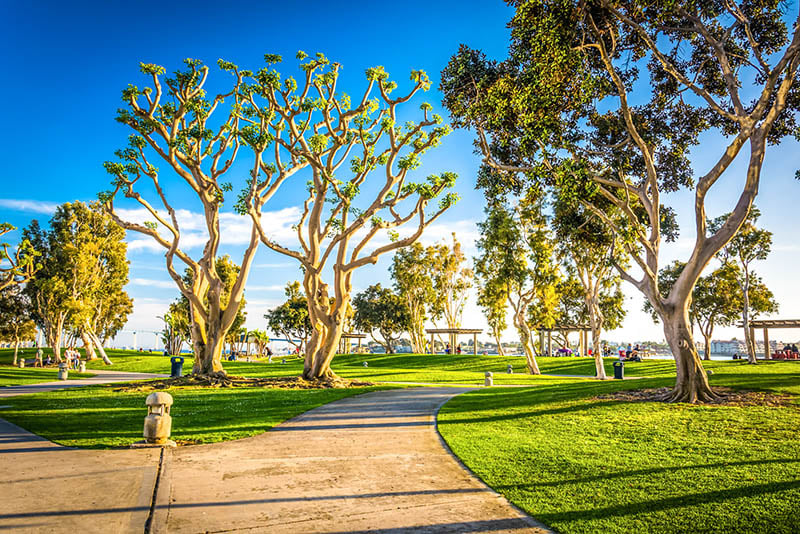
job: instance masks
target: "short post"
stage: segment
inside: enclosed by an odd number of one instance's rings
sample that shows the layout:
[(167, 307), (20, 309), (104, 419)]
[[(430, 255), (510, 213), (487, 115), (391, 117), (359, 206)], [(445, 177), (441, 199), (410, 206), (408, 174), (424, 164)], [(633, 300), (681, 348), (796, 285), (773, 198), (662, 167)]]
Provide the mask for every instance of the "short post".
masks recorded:
[(174, 447), (176, 446), (175, 442), (169, 439), (171, 432), (171, 425), (172, 421), (170, 411), (173, 400), (172, 396), (165, 392), (154, 392), (147, 396), (145, 403), (147, 404), (148, 413), (144, 421), (144, 426), (143, 433), (144, 441), (133, 444), (134, 447), (161, 447), (165, 446)]
[(21, 369), (25, 367), (25, 361), (24, 357), (18, 360), (18, 367)]
[(485, 378), (484, 385), (485, 387), (489, 387), (493, 386), (493, 374), (494, 373), (486, 371), (488, 372), (485, 372)]
[(507, 374), (513, 374), (513, 368), (512, 364), (508, 364), (507, 367), (507, 371), (506, 369)]
[(67, 362), (63, 362), (59, 364), (58, 376), (58, 380), (67, 380), (68, 378), (68, 370), (69, 370)]
[(79, 372), (84, 373), (85, 373), (86, 369), (86, 363), (83, 361), (81, 361), (79, 365)]
[(769, 341), (768, 328), (764, 328), (763, 330), (764, 342), (764, 350), (765, 360), (770, 360), (771, 358), (771, 351)]
[(363, 367), (366, 367), (364, 368), (368, 367), (368, 362), (366, 361), (363, 362)]

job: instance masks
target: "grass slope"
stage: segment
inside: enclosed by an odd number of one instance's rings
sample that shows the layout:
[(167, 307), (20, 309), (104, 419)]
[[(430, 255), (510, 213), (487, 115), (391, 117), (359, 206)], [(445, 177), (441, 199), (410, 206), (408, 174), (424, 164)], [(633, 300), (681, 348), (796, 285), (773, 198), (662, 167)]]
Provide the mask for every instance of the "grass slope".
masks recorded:
[[(106, 448), (129, 445), (142, 438), (143, 421), (147, 412), (144, 403), (147, 392), (114, 392), (118, 385), (79, 388), (15, 397), (3, 401), (12, 407), (0, 411), (3, 418), (32, 432), (62, 445), (86, 448)], [(173, 426), (172, 439), (208, 443), (237, 439), (259, 434), (286, 420), (318, 406), (347, 397), (385, 388), (375, 387), (362, 388), (301, 390), (251, 388), (221, 389), (205, 388), (173, 388), (167, 391), (173, 396), (175, 403), (172, 408)]]
[[(622, 382), (581, 382), (512, 390), (497, 388), (479, 390), (450, 400), (439, 413), (439, 430), (453, 451), (482, 479), (522, 509), (562, 533), (690, 533), (795, 533), (800, 531), (800, 449), (797, 438), (800, 427), (800, 407), (693, 406), (684, 404), (628, 403), (594, 397), (617, 390), (671, 385), (670, 377)], [(753, 367), (735, 362), (712, 362), (712, 384), (741, 388), (800, 394), (800, 366), (792, 362), (766, 362)]]
[[(54, 368), (28, 368), (20, 369), (15, 367), (5, 366), (0, 366), (0, 387), (32, 384), (55, 381), (58, 379), (58, 370)], [(71, 370), (68, 375), (68, 380), (74, 380), (96, 376), (91, 373), (81, 373)]]

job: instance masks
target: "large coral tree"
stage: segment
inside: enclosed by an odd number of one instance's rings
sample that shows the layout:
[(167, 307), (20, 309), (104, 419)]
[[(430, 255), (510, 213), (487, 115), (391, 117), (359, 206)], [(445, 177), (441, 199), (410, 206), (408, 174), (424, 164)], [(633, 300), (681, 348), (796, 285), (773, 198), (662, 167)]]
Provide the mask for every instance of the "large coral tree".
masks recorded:
[[(123, 100), (127, 107), (119, 110), (117, 120), (133, 130), (128, 147), (117, 152), (118, 161), (105, 163), (106, 171), (113, 176), (113, 190), (101, 193), (100, 197), (107, 211), (122, 228), (151, 237), (164, 252), (166, 269), (190, 307), (191, 335), (194, 352), (193, 374), (206, 374), (222, 372), (221, 356), (226, 337), (237, 319), (246, 283), (259, 242), (258, 232), (251, 227), (239, 268), (230, 285), (219, 269), (218, 258), (222, 241), (221, 221), (226, 192), (231, 190), (232, 184), (223, 180), (234, 164), (240, 151), (242, 136), (247, 137), (249, 131), (240, 127), (242, 104), (240, 91), (252, 74), (224, 61), (219, 61), (220, 69), (232, 73), (233, 80), (228, 91), (209, 98), (205, 89), (209, 68), (197, 60), (186, 59), (186, 67), (165, 78), (163, 66), (141, 63), (141, 72), (149, 77), (153, 86), (140, 89), (132, 85), (123, 91)], [(206, 237), (201, 253), (194, 257), (190, 254), (191, 242), (187, 243), (185, 231), (195, 224), (193, 220), (182, 221), (175, 203), (181, 196), (176, 191), (182, 185), (201, 207), (200, 225)], [(138, 220), (118, 206), (119, 197), (130, 199), (145, 215), (143, 220)], [(176, 260), (192, 273), (185, 279), (175, 264)], [(165, 163), (167, 171), (162, 173), (154, 164), (158, 161)], [(260, 153), (256, 151), (255, 160), (260, 161)], [(262, 206), (267, 197), (260, 200)]]
[[(800, 59), (800, 27), (797, 10), (780, 1), (750, 2), (603, 0), (519, 0), (511, 23), (509, 58), (503, 63), (488, 62), (480, 52), (463, 47), (443, 72), (444, 100), (459, 124), (475, 127), (486, 163), (497, 172), (488, 173), (492, 187), (518, 186), (528, 180), (555, 184), (563, 194), (579, 199), (623, 238), (636, 270), (618, 268), (619, 275), (642, 292), (657, 312), (676, 362), (676, 383), (667, 400), (697, 402), (715, 398), (695, 347), (688, 310), (692, 290), (706, 265), (741, 227), (757, 194), (767, 145), (797, 132), (796, 118), (800, 97), (796, 81)], [(659, 290), (658, 279), (663, 222), (667, 214), (662, 205), (663, 193), (685, 188), (694, 195), (694, 243), (680, 275), (668, 295)], [(709, 231), (705, 207), (708, 194), (738, 159), (745, 159), (746, 169), (735, 186), (737, 193), (732, 210), (717, 230)], [(696, 173), (688, 152), (709, 129), (720, 134), (722, 148), (708, 148), (705, 153), (717, 152), (713, 163)], [(602, 208), (609, 203), (622, 212), (629, 228), (620, 228)]]
[[(308, 297), (308, 311), (313, 330), (305, 349), (304, 378), (315, 380), (335, 376), (330, 367), (347, 319), (354, 273), (360, 268), (376, 263), (381, 255), (414, 243), (425, 229), (457, 200), (455, 193), (444, 193), (455, 184), (456, 175), (449, 171), (417, 181), (413, 171), (421, 165), (420, 157), (451, 131), (426, 102), (421, 105), (421, 119), (400, 124), (399, 111), (417, 92), (428, 89), (431, 83), (424, 71), (411, 71), (412, 88), (398, 97), (392, 95), (397, 86), (380, 66), (366, 70), (367, 86), (357, 101), (337, 91), (340, 67), (318, 53), (313, 59), (300, 52), (302, 75), (299, 82), (290, 76), (282, 82), (277, 70), (266, 68), (258, 72), (254, 83), (239, 88), (248, 142), (259, 156), (271, 149), (271, 161), (258, 160), (252, 168), (250, 186), (240, 198), (240, 210), (251, 215), (263, 243), (272, 250), (298, 260), (304, 272), (303, 286)], [(263, 201), (300, 165), (308, 165), (310, 171), (300, 216), (294, 228), (297, 246), (278, 242), (271, 230), (269, 218), (262, 213)], [(371, 247), (372, 239), (381, 234), (389, 240)], [(438, 205), (428, 211), (428, 203), (439, 197)], [(277, 63), (281, 59), (273, 55), (270, 60)]]

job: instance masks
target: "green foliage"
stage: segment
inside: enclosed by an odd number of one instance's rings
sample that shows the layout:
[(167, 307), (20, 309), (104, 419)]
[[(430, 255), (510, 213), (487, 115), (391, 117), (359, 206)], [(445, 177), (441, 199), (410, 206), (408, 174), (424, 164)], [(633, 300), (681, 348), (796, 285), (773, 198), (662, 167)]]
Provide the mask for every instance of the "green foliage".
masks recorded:
[(372, 333), (376, 329), (384, 341), (375, 340), (385, 347), (387, 353), (394, 353), (394, 344), (403, 332), (408, 330), (412, 327), (411, 314), (405, 301), (401, 296), (388, 288), (384, 288), (379, 284), (369, 286), (365, 291), (356, 295), (353, 299), (354, 314), (353, 319), (354, 326), (359, 330)]
[(304, 345), (312, 332), (312, 326), (309, 318), (307, 297), (303, 293), (299, 282), (295, 281), (287, 284), (285, 291), (287, 299), (283, 304), (271, 310), (264, 316), (271, 332), (282, 335), (293, 345), (299, 348)]

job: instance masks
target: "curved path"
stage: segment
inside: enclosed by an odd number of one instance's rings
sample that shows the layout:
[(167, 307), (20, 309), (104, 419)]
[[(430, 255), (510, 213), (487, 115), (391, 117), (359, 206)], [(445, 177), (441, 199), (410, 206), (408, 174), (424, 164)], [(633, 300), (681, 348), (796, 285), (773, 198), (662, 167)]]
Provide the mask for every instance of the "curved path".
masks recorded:
[(435, 413), (447, 399), (471, 389), (441, 387), (381, 391), (348, 398), (316, 408), (257, 436), (232, 442), (166, 449), (162, 456), (157, 449), (90, 451), (60, 447), (0, 420), (0, 467), (4, 472), (4, 510), (0, 512), (0, 531), (7, 527), (22, 532), (221, 532), (429, 533), (440, 532), (542, 533), (547, 531), (473, 476), (449, 452), (436, 431)]

